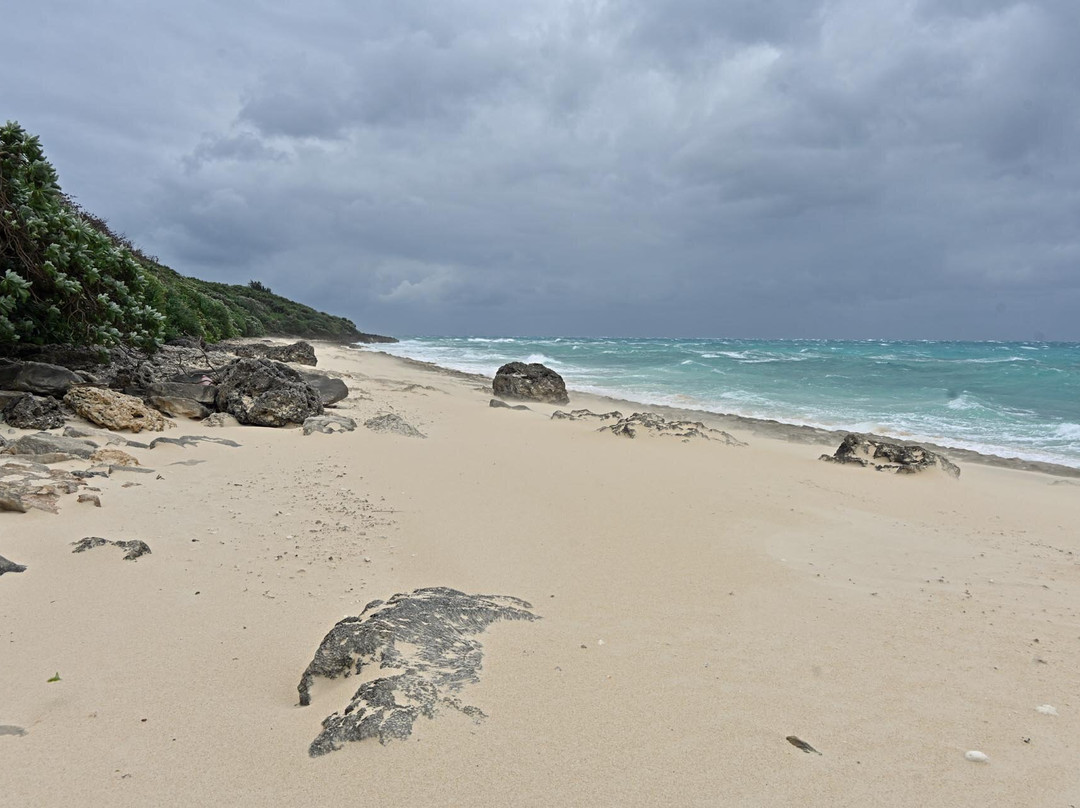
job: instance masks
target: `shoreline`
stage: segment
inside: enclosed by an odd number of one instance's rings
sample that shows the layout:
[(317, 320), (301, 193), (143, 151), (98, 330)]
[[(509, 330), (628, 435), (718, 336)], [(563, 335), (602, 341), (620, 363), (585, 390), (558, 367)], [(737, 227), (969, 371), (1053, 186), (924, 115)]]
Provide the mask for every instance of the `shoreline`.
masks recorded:
[[(568, 386), (567, 390), (577, 397), (611, 405), (612, 409), (655, 412), (668, 418), (699, 421), (721, 429), (735, 429), (768, 438), (774, 438), (808, 444), (819, 444), (834, 450), (849, 431), (787, 423), (772, 419), (762, 419), (689, 408), (649, 404), (621, 398), (580, 391)], [(880, 433), (860, 433), (872, 437), (906, 445), (919, 445), (957, 461), (1040, 473), (1059, 477), (1080, 479), (1080, 468), (1049, 462), (1002, 456), (925, 441), (911, 440)], [(390, 354), (368, 345), (349, 345), (345, 347), (376, 352), (401, 362), (470, 381), (481, 381), (490, 386), (491, 378), (485, 375), (444, 367), (434, 363)], [(570, 409), (576, 408), (571, 401)]]

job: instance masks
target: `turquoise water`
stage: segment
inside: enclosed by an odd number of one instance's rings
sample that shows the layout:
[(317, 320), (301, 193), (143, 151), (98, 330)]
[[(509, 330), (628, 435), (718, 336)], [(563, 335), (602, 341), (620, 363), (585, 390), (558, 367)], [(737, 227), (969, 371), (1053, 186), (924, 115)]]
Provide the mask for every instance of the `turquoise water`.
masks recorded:
[(887, 341), (610, 339), (608, 338), (413, 338), (378, 348), (392, 354), (432, 362), (444, 367), (490, 375), (505, 361), (542, 362), (562, 374), (569, 388), (652, 404), (662, 404), (834, 429), (868, 431), (1003, 456), (1052, 462), (1080, 468), (1080, 343), (1038, 343)]

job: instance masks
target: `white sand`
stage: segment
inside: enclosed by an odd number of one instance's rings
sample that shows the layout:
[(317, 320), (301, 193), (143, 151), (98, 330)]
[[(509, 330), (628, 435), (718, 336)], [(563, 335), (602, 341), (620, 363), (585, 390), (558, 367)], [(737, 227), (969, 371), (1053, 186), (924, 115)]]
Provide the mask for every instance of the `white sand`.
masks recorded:
[[(490, 408), (479, 382), (371, 352), (319, 344), (320, 368), (343, 374), (354, 393), (335, 410), (358, 420), (394, 411), (430, 436), (424, 441), (368, 431), (304, 437), (298, 429), (209, 428), (187, 421), (168, 433), (228, 437), (244, 445), (130, 450), (156, 474), (117, 473), (100, 483), (101, 509), (64, 497), (60, 515), (0, 513), (0, 554), (29, 568), (0, 578), (0, 725), (23, 727), (26, 735), (0, 734), (0, 804), (15, 806), (467, 805), (1066, 806), (1080, 799), (1080, 485), (1044, 474), (965, 464), (961, 478), (899, 477), (818, 462), (823, 447), (740, 433), (750, 447), (615, 437), (590, 424), (550, 421), (551, 405), (524, 412)], [(480, 637), (485, 649), (481, 681), (458, 695), (490, 716), (478, 725), (451, 709), (418, 721), (411, 738), (382, 745), (370, 739), (313, 760), (306, 752), (324, 717), (345, 706), (357, 680), (317, 684), (311, 707), (297, 707), (296, 683), (326, 631), (370, 601), (429, 585), (525, 598), (544, 619), (496, 625)], [(154, 554), (129, 563), (111, 546), (73, 555), (69, 543), (88, 535), (147, 541)], [(610, 410), (613, 402), (574, 395), (571, 407)], [(807, 755), (784, 740), (795, 734), (823, 753)], [(965, 761), (968, 750), (983, 751), (989, 763)]]

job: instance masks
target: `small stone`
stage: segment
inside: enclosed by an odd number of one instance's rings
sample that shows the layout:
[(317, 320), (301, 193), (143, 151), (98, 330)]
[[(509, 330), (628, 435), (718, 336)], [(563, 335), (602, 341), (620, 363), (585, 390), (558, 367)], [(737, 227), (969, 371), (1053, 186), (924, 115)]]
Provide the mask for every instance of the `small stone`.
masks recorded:
[(92, 494), (80, 494), (77, 499), (77, 503), (90, 503), (97, 507), (101, 507), (100, 497)]
[(976, 750), (966, 751), (964, 756), (966, 760), (970, 761), (970, 762), (985, 763), (989, 762), (989, 757), (981, 751)]

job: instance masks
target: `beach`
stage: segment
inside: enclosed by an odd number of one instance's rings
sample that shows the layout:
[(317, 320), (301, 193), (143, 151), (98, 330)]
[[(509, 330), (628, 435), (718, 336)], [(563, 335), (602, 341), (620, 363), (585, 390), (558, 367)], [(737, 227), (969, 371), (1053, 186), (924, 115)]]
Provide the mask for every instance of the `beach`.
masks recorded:
[[(1073, 476), (956, 459), (963, 473), (902, 476), (820, 462), (838, 443), (835, 434), (699, 415), (747, 444), (612, 435), (591, 421), (551, 420), (554, 410), (634, 411), (621, 402), (572, 392), (570, 406), (527, 402), (528, 411), (489, 407), (491, 381), (348, 346), (316, 343), (320, 369), (343, 378), (351, 393), (332, 410), (362, 424), (352, 433), (304, 435), (298, 428), (216, 427), (181, 418), (165, 435), (235, 440), (125, 449), (152, 473), (120, 471), (92, 480), (102, 507), (63, 498), (58, 512), (0, 513), (0, 554), (28, 569), (0, 577), (0, 754), (4, 762), (3, 803), (14, 805), (322, 805), (338, 801), (399, 805), (556, 805), (1064, 806), (1080, 803), (1080, 536), (1080, 486)], [(327, 755), (308, 756), (323, 719), (347, 706), (357, 679), (315, 680), (310, 706), (299, 707), (297, 683), (328, 630), (372, 601), (429, 587), (523, 599), (539, 620), (496, 622), (476, 637), (484, 652), (478, 679), (453, 695), (486, 717), (443, 706), (402, 740), (349, 742)], [(147, 542), (152, 554), (130, 562), (111, 546), (73, 554), (71, 543), (90, 536)], [(362, 422), (380, 414), (398, 414), (425, 438), (371, 431)]]

